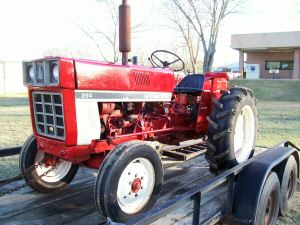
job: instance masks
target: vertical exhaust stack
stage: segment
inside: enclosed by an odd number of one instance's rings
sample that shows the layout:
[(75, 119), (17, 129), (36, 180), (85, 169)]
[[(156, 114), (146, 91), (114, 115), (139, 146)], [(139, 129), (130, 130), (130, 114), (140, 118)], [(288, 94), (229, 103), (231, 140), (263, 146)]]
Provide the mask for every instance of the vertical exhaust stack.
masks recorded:
[(119, 50), (122, 54), (122, 64), (127, 66), (128, 62), (128, 54), (131, 50), (131, 10), (130, 5), (127, 4), (128, 0), (122, 0), (122, 4), (119, 7)]

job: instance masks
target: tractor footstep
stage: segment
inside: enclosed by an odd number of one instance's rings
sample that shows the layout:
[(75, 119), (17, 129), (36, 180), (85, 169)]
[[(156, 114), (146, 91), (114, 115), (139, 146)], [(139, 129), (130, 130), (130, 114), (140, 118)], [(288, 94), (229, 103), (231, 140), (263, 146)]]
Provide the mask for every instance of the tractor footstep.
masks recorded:
[(194, 158), (205, 153), (207, 148), (207, 146), (205, 142), (201, 142), (203, 143), (194, 144), (194, 145), (185, 146), (170, 150), (168, 149), (164, 149), (162, 150), (162, 154), (165, 156), (171, 157), (182, 161), (186, 161)]

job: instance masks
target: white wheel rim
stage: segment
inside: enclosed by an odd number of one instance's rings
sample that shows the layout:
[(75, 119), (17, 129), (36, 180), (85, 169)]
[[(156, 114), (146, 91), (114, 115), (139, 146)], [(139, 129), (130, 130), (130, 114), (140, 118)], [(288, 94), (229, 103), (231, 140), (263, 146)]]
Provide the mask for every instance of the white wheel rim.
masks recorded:
[(235, 157), (238, 163), (241, 163), (246, 161), (250, 156), (253, 147), (255, 136), (255, 121), (254, 114), (252, 109), (249, 105), (245, 105), (241, 110), (237, 119), (234, 136), (234, 149)]
[(122, 173), (119, 180), (117, 192), (117, 198), (119, 206), (124, 213), (129, 214), (133, 214), (138, 212), (143, 209), (149, 200), (152, 194), (154, 188), (155, 180), (155, 174), (154, 169), (152, 163), (148, 159), (144, 158), (137, 158), (128, 164)]
[[(72, 162), (69, 162), (61, 159), (60, 158), (59, 163), (55, 169), (47, 174), (46, 176), (42, 176), (41, 179), (46, 182), (53, 183), (60, 181), (68, 174), (72, 166)], [(51, 166), (47, 166), (45, 163), (37, 167), (36, 170), (37, 175), (40, 176), (53, 167)], [(42, 151), (38, 151), (35, 158), (35, 164), (38, 164), (44, 157), (44, 152)]]

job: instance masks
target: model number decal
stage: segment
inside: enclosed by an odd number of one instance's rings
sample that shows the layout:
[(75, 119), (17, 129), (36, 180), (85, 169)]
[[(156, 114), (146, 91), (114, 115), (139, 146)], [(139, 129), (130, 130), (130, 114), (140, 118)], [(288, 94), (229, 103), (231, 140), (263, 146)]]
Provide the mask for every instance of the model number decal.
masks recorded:
[(89, 92), (83, 92), (82, 94), (81, 92), (81, 97), (79, 98), (84, 99), (93, 99), (93, 93)]
[(144, 96), (146, 97), (144, 98), (149, 99), (160, 99), (165, 97), (165, 95), (155, 94), (149, 94)]
[(86, 100), (88, 101), (92, 100), (102, 102), (100, 101), (107, 102), (126, 102), (130, 101), (137, 102), (142, 102), (146, 101), (149, 102), (153, 101), (157, 102), (164, 101), (171, 101), (171, 93), (148, 92), (133, 92), (123, 91), (125, 92), (117, 91), (88, 91), (90, 92), (84, 91), (78, 91), (80, 92), (75, 92), (76, 99)]

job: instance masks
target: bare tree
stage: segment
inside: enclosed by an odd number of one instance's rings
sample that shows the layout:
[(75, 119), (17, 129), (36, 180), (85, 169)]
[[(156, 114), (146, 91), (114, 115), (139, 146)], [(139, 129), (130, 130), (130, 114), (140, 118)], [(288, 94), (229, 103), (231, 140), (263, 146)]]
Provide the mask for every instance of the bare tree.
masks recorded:
[[(74, 22), (74, 23), (83, 33), (86, 37), (90, 39), (97, 49), (97, 50), (101, 57), (104, 61), (117, 62), (120, 56), (118, 49), (118, 26), (119, 22), (118, 5), (119, 1), (115, 0), (97, 0), (97, 2), (101, 3), (108, 17), (109, 24), (110, 30), (103, 30), (103, 28), (100, 28), (91, 23), (87, 26), (80, 25)], [(105, 43), (106, 48), (102, 47), (105, 46), (100, 43)], [(107, 48), (109, 50), (107, 53)]]
[[(108, 25), (109, 29), (103, 29), (103, 24), (101, 27), (90, 23), (86, 26), (81, 25), (74, 23), (83, 33), (86, 37), (90, 39), (92, 43), (96, 46), (98, 52), (103, 60), (115, 63), (115, 62), (119, 61), (120, 56), (119, 49), (119, 36), (118, 38), (119, 30), (119, 6), (121, 2), (120, 0), (95, 0), (102, 5), (106, 13)], [(133, 33), (138, 31), (140, 27), (144, 25), (145, 21), (140, 22), (136, 23), (131, 27)]]
[(196, 32), (194, 30), (191, 23), (183, 17), (182, 16), (178, 8), (179, 7), (173, 6), (175, 5), (166, 4), (167, 7), (170, 13), (167, 15), (169, 19), (174, 25), (175, 27), (171, 26), (170, 28), (178, 32), (179, 32), (182, 37), (184, 42), (183, 46), (181, 46), (186, 54), (183, 54), (185, 59), (186, 68), (185, 68), (187, 72), (197, 73), (195, 72), (200, 70), (198, 65), (200, 53), (199, 55), (200, 45), (200, 39)]
[[(202, 44), (203, 54), (203, 71), (206, 72), (211, 71), (213, 63), (216, 50), (216, 45), (220, 27), (224, 18), (233, 13), (236, 13), (239, 9), (244, 1), (242, 0), (171, 0), (173, 5), (180, 13), (180, 15), (184, 17), (186, 21), (188, 26), (184, 27), (184, 31), (187, 32), (192, 28), (195, 33)], [(175, 18), (179, 16), (174, 15), (174, 21), (178, 20)], [(181, 30), (180, 26), (177, 24), (178, 28)]]

